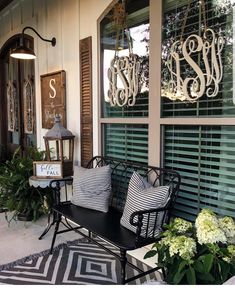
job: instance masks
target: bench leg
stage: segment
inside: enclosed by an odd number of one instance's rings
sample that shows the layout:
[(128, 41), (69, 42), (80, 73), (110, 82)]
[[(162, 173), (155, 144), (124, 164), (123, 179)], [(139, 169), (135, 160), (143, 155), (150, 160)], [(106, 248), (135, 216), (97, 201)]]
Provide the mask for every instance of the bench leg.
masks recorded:
[(126, 262), (127, 264), (126, 250), (120, 249), (120, 255), (121, 271), (121, 283), (122, 285), (125, 284), (126, 272)]
[(51, 245), (50, 254), (52, 254), (54, 246), (54, 245), (56, 238), (59, 227), (59, 225), (61, 221), (61, 216), (57, 215), (57, 218), (55, 228), (53, 237)]
[(164, 267), (160, 270), (162, 270), (163, 281), (167, 280), (166, 279), (166, 272)]
[[(89, 239), (93, 238), (92, 237), (92, 232), (90, 231), (88, 231), (88, 235)], [(88, 241), (91, 242), (90, 240)]]
[[(96, 234), (88, 230), (88, 236), (91, 240), (91, 238), (95, 238), (98, 236)], [(90, 241), (88, 238), (88, 242), (91, 242), (93, 241)]]
[(45, 229), (39, 238), (40, 241), (47, 233), (50, 229), (55, 223), (56, 222), (55, 219), (55, 212), (53, 212), (53, 219), (51, 223), (51, 211), (49, 211), (48, 216), (48, 218), (47, 225)]

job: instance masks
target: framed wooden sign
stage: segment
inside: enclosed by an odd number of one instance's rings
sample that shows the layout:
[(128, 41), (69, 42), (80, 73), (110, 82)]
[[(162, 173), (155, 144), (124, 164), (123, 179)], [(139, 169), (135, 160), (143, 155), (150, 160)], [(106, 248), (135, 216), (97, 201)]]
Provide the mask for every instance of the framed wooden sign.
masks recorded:
[(49, 129), (53, 127), (54, 123), (55, 115), (59, 114), (61, 118), (61, 122), (64, 127), (66, 127), (66, 98), (65, 100), (66, 93), (65, 88), (66, 90), (66, 75), (64, 70), (63, 70), (43, 75), (41, 75), (41, 93), (42, 115), (42, 128)]
[(52, 179), (57, 178), (61, 178), (63, 177), (62, 166), (62, 162), (56, 161), (34, 161), (33, 164), (33, 168), (34, 176), (40, 178), (47, 178)]

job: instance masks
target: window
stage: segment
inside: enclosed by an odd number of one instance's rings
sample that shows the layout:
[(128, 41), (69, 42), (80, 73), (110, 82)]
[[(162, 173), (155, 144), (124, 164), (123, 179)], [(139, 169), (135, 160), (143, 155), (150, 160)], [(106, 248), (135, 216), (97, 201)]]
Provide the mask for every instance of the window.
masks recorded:
[(142, 125), (138, 124), (134, 125), (114, 124), (105, 124), (104, 127), (104, 138), (105, 148), (104, 152), (106, 156), (117, 157), (123, 160), (135, 161), (145, 163), (147, 163), (148, 155), (148, 125)]
[[(28, 147), (32, 146), (36, 146), (36, 123), (34, 75), (34, 61), (23, 61), (10, 57), (10, 51), (18, 46), (20, 34), (18, 34), (8, 39), (0, 49), (0, 69), (1, 77), (0, 84), (2, 88), (0, 96), (0, 103), (1, 101), (0, 112), (2, 121), (0, 123), (0, 147), (2, 147), (2, 151), (0, 151), (0, 160), (4, 161), (7, 159), (11, 158), (20, 145), (22, 153), (26, 153)], [(29, 48), (33, 49), (33, 38), (25, 34), (25, 40)]]
[[(176, 169), (182, 175), (182, 185), (175, 209), (174, 214), (193, 221), (200, 209), (204, 207), (210, 207), (216, 212), (222, 215), (229, 215), (235, 217), (235, 182), (234, 178), (235, 160), (234, 156), (235, 146), (234, 136), (235, 132), (234, 120), (235, 112), (233, 89), (233, 11), (230, 1), (214, 0), (207, 0), (205, 4), (206, 25), (215, 31), (218, 35), (223, 36), (225, 41), (221, 56), (223, 68), (223, 76), (219, 84), (219, 91), (216, 97), (208, 97), (205, 93), (195, 102), (177, 100), (173, 101), (165, 97), (161, 97), (161, 121), (163, 150), (162, 161), (164, 167)], [(203, 1), (178, 1), (167, 0), (162, 2), (163, 8), (162, 29), (162, 78), (161, 88), (170, 78), (169, 71), (166, 66), (167, 52), (174, 41), (179, 40), (181, 36), (185, 39), (192, 34), (202, 36), (201, 27), (205, 26), (203, 19)], [(186, 61), (180, 61), (182, 77), (190, 77), (195, 71), (188, 67)], [(197, 54), (191, 57), (205, 75), (206, 71), (205, 64)], [(182, 26), (189, 6), (187, 21), (183, 30)], [(211, 55), (209, 55), (209, 64), (212, 64)]]
[(233, 126), (198, 126), (170, 125), (164, 127), (164, 137), (165, 141), (164, 148), (164, 164), (166, 168), (172, 168), (178, 170), (181, 175), (182, 179), (181, 189), (175, 207), (175, 215), (182, 216), (188, 219), (193, 220), (201, 208), (206, 207), (210, 207), (216, 212), (223, 215), (235, 216), (235, 182), (234, 178), (235, 172), (235, 130)]
[[(162, 83), (169, 81), (170, 75), (166, 63), (169, 47), (174, 41), (179, 40), (181, 36), (185, 40), (190, 34), (195, 34), (203, 37), (201, 28), (205, 25), (209, 28), (213, 29), (217, 35), (223, 36), (225, 43), (221, 56), (223, 65), (223, 78), (219, 86), (219, 94), (215, 97), (207, 97), (205, 93), (199, 100), (192, 103), (188, 101), (172, 101), (164, 97), (162, 100), (162, 117), (230, 117), (235, 115), (233, 95), (233, 83), (232, 79), (233, 57), (232, 32), (232, 13), (228, 11), (225, 13), (222, 0), (205, 0), (205, 6), (206, 24), (204, 24), (203, 13), (203, 7), (198, 0), (190, 1), (174, 1), (174, 6), (171, 0), (164, 1), (163, 31), (162, 50)], [(190, 77), (195, 73), (194, 69), (189, 66), (186, 61), (181, 61), (180, 64), (182, 78)], [(206, 74), (206, 69), (202, 59), (198, 57), (198, 53), (192, 53), (192, 60), (201, 68), (203, 73)], [(188, 14), (183, 31), (182, 30), (183, 22)], [(212, 64), (210, 59), (211, 55), (209, 55), (209, 62)], [(190, 10), (187, 15), (188, 6)], [(212, 90), (216, 87), (211, 86)], [(211, 93), (213, 91), (207, 91)]]
[[(147, 1), (135, 1), (127, 0), (128, 27), (138, 29), (150, 23), (151, 35), (150, 41), (143, 41), (150, 46), (146, 51), (145, 60), (149, 58), (150, 69), (146, 69), (146, 81), (145, 92), (138, 95), (135, 107), (128, 107), (110, 106), (107, 97), (107, 71), (110, 59), (105, 53), (113, 53), (113, 42), (116, 35), (110, 20), (113, 12), (109, 11), (100, 23), (101, 47), (101, 91), (101, 112), (100, 121), (102, 129), (102, 142), (103, 154), (124, 159), (136, 161), (177, 170), (182, 176), (182, 183), (174, 214), (193, 221), (199, 210), (204, 207), (212, 207), (218, 214), (235, 216), (235, 182), (234, 178), (235, 160), (235, 123), (234, 119), (235, 115), (235, 90), (233, 86), (233, 10), (230, 1), (216, 0), (205, 0), (205, 11), (202, 7), (203, 0), (174, 0), (150, 1), (150, 9)], [(179, 40), (182, 36), (185, 40), (191, 33), (202, 37), (202, 29), (205, 23), (206, 18), (206, 26), (211, 28), (225, 40), (221, 55), (221, 62), (223, 66), (223, 74), (218, 86), (218, 94), (214, 97), (209, 97), (204, 94), (195, 102), (178, 100), (174, 101), (163, 96), (162, 89), (165, 83), (170, 79), (165, 64), (168, 49), (174, 41)], [(192, 76), (195, 71), (187, 67), (186, 62), (182, 60), (180, 67), (183, 77)], [(206, 73), (205, 63), (196, 55), (192, 55), (192, 59), (200, 68), (202, 73)], [(188, 15), (184, 29), (182, 29), (187, 9)], [(209, 64), (211, 64), (211, 57), (208, 53)], [(212, 75), (218, 68), (214, 66)], [(149, 28), (140, 34), (145, 35)], [(150, 12), (150, 18), (146, 17)], [(214, 83), (211, 89), (215, 89)]]
[[(149, 0), (127, 0), (125, 5), (126, 15), (126, 24), (128, 29), (120, 29), (120, 31), (115, 27), (113, 18), (116, 3), (123, 3), (123, 1), (115, 1), (112, 7), (102, 19), (100, 23), (100, 44), (101, 46), (100, 69), (101, 80), (100, 78), (101, 116), (100, 120), (102, 127), (102, 154), (125, 160), (136, 161), (142, 163), (148, 163), (148, 125), (149, 103), (149, 89), (148, 84), (149, 76), (148, 72), (149, 54)], [(138, 59), (141, 66), (139, 73), (141, 84), (136, 97), (135, 105), (112, 105), (108, 93), (110, 86), (108, 75), (108, 71), (111, 62), (116, 55), (120, 56), (127, 56), (131, 54), (128, 38), (129, 33), (133, 48), (133, 53), (138, 55)], [(117, 77), (117, 87), (124, 90), (129, 77), (120, 71), (120, 77)]]

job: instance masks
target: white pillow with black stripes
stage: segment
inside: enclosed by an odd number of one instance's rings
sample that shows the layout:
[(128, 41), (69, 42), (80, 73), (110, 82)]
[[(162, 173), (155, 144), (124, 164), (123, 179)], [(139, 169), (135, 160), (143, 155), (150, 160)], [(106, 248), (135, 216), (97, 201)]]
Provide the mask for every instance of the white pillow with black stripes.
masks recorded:
[[(153, 209), (164, 206), (168, 200), (169, 192), (169, 186), (160, 186), (154, 187), (149, 183), (140, 175), (134, 171), (129, 182), (128, 189), (127, 197), (124, 209), (123, 214), (120, 221), (121, 225), (130, 230), (136, 233), (136, 226), (130, 225), (130, 217), (132, 213), (141, 210), (146, 210)], [(148, 225), (148, 233), (146, 233), (148, 219), (146, 214), (144, 217), (143, 220), (143, 225), (141, 231), (141, 236), (145, 237), (152, 236), (156, 237), (160, 231), (163, 214), (165, 212), (159, 212), (155, 225), (155, 217), (154, 215), (150, 217)], [(133, 221), (137, 223), (137, 215)], [(154, 228), (154, 233), (152, 232)]]
[(83, 168), (81, 171), (78, 171), (77, 175), (74, 175), (73, 186), (73, 195), (71, 201), (75, 205), (83, 207), (104, 212), (108, 212), (111, 193), (111, 169), (109, 165), (100, 167), (88, 169)]

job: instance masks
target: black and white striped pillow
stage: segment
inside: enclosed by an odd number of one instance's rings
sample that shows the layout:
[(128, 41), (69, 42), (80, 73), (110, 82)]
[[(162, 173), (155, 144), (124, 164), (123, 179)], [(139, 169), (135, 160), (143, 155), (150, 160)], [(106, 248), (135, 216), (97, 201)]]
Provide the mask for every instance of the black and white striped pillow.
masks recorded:
[(111, 194), (111, 169), (109, 165), (106, 166), (89, 169), (82, 170), (78, 178), (74, 177), (73, 186), (73, 195), (71, 201), (75, 205), (87, 208), (104, 212), (108, 212), (110, 196)]
[[(134, 232), (136, 232), (136, 227), (130, 224), (130, 217), (133, 212), (140, 210), (144, 210), (153, 209), (165, 205), (168, 199), (169, 193), (169, 186), (162, 186), (154, 187), (149, 183), (141, 176), (136, 172), (134, 172), (131, 178), (129, 183), (127, 197), (126, 202), (121, 220), (121, 225)], [(141, 231), (141, 236), (145, 237), (145, 236), (153, 236), (153, 231), (155, 223), (155, 216), (151, 216), (149, 220), (148, 231), (147, 235), (146, 235), (147, 223), (147, 215), (145, 215), (143, 219), (143, 225)], [(161, 222), (163, 215), (163, 211), (158, 214), (154, 235), (156, 237), (159, 232)], [(133, 219), (136, 221), (138, 219)]]

